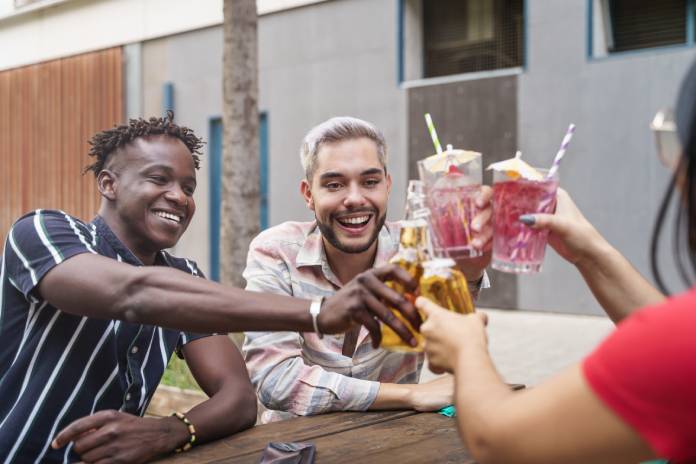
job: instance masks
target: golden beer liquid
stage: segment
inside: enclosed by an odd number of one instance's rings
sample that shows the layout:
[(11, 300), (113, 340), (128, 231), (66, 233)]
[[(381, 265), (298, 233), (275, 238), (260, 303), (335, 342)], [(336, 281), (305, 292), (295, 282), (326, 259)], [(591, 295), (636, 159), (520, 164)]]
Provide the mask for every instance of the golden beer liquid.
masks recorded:
[[(423, 271), (421, 263), (424, 258), (423, 250), (426, 246), (427, 234), (427, 225), (421, 221), (404, 221), (400, 234), (400, 244), (399, 251), (389, 262), (395, 264), (407, 271), (416, 281), (420, 281)], [(404, 342), (387, 324), (381, 324), (382, 341), (380, 347), (391, 351), (408, 352), (421, 352), (423, 348), (423, 338), (398, 311), (391, 309), (395, 316), (407, 326), (418, 342), (417, 347), (412, 347)], [(403, 295), (406, 293), (402, 285), (393, 281), (387, 281), (386, 285)]]
[(437, 271), (430, 275), (424, 275), (420, 280), (419, 286), (420, 290), (420, 295), (425, 297), (436, 303), (444, 308), (458, 313), (467, 314), (474, 312), (474, 308), (468, 288), (466, 279), (460, 271), (452, 268)]

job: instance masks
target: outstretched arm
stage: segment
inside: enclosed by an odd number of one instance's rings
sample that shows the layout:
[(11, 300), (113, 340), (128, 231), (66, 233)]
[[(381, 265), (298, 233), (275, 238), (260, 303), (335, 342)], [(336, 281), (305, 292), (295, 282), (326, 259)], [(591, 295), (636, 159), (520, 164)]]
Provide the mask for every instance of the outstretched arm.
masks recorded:
[[(197, 332), (229, 332), (249, 330), (287, 330), (314, 331), (309, 310), (310, 301), (283, 296), (248, 292), (195, 277), (174, 269), (156, 266), (134, 267), (96, 254), (82, 253), (54, 266), (40, 281), (38, 289), (41, 296), (65, 312), (96, 318), (117, 319)], [(389, 278), (403, 281), (409, 287), (415, 285), (411, 277), (396, 265), (363, 272), (335, 295), (325, 301), (318, 321), (320, 330), (325, 333), (338, 333), (349, 329), (357, 324), (364, 324), (373, 335), (373, 341), (379, 342), (379, 324), (376, 317), (393, 327), (405, 339), (415, 341), (407, 329), (387, 308), (385, 304), (402, 309), (403, 313), (418, 327), (420, 319), (412, 305), (400, 295), (384, 285), (382, 281)]]
[(582, 214), (570, 197), (563, 189), (559, 189), (557, 196), (557, 206), (555, 215), (542, 214), (530, 215), (523, 218), (523, 222), (530, 224), (535, 228), (546, 228), (550, 230), (549, 243), (562, 257), (577, 267), (597, 300), (616, 324), (637, 308), (658, 303), (664, 300), (664, 295), (651, 285), (615, 248), (611, 246)]
[(477, 461), (483, 463), (579, 463), (634, 463), (653, 458), (653, 453), (636, 432), (622, 421), (598, 399), (586, 383), (578, 366), (573, 367), (539, 386), (519, 392), (512, 392), (503, 382), (493, 365), (488, 353), (483, 314), (475, 314), (464, 316), (443, 310), (422, 297), (417, 304), (429, 317), (422, 327), (429, 361), (436, 370), (454, 371), (456, 376), (456, 402), (460, 435)]

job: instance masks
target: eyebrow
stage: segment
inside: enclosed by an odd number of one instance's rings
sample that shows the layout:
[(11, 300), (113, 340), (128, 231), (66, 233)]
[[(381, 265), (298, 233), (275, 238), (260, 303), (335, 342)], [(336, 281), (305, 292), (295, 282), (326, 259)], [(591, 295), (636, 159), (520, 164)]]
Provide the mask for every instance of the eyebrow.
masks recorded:
[[(141, 174), (145, 174), (153, 171), (160, 170), (166, 171), (170, 176), (174, 173), (174, 169), (171, 166), (160, 164), (152, 164), (154, 165), (149, 165), (143, 168), (140, 172)], [(197, 186), (197, 181), (195, 177), (189, 176), (184, 179), (187, 181), (192, 182)]]
[(384, 174), (385, 170), (385, 169), (376, 168), (373, 168), (366, 170), (361, 173), (361, 176), (375, 175), (378, 174)]
[(344, 175), (338, 172), (333, 172), (329, 171), (331, 172), (327, 172), (320, 175), (320, 180), (323, 180), (337, 178), (341, 178), (345, 177)]
[[(320, 180), (324, 180), (338, 178), (343, 178), (347, 176), (339, 172), (330, 171), (320, 175)], [(384, 174), (384, 169), (376, 168), (370, 168), (360, 173), (360, 176), (367, 176), (371, 175)]]

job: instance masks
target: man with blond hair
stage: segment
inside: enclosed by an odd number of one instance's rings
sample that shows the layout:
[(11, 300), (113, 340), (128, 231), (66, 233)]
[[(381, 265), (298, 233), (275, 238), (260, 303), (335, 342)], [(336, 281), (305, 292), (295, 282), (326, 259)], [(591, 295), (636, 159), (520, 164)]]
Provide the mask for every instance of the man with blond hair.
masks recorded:
[[(388, 262), (398, 249), (399, 225), (386, 221), (386, 209), (392, 181), (387, 171), (387, 150), (383, 134), (369, 122), (350, 117), (336, 117), (316, 126), (305, 136), (300, 153), (305, 175), (300, 184), (300, 190), (308, 208), (314, 212), (315, 220), (310, 222), (286, 222), (262, 232), (251, 244), (244, 276), (247, 281), (247, 290), (275, 293), (313, 299), (331, 296), (360, 273)], [(260, 417), (261, 423), (302, 415), (312, 415), (331, 411), (393, 409), (436, 410), (452, 402), (453, 379), (446, 377), (418, 385), (423, 359), (422, 354), (392, 352), (372, 347), (370, 333), (363, 328), (337, 336), (306, 332), (247, 332), (244, 347), (245, 359), (260, 401), (265, 408)], [(474, 245), (484, 246), (490, 238), (490, 190), (485, 188), (478, 202), (483, 211), (473, 222), (474, 229), (479, 231)], [(488, 285), (484, 272), (488, 259), (471, 261), (462, 267), (475, 297), (481, 287)]]

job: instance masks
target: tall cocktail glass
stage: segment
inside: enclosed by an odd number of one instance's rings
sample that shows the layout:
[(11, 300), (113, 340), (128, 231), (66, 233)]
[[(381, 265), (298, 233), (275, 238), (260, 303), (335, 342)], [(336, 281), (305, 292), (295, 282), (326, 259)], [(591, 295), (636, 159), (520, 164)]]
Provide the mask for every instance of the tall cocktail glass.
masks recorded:
[(473, 232), (471, 228), (472, 221), (477, 212), (474, 200), (480, 191), (482, 178), (481, 154), (476, 152), (449, 149), (441, 154), (433, 155), (418, 162), (419, 174), (425, 186), (428, 206), (431, 213), (432, 239), (436, 254), (440, 256), (449, 256), (456, 259), (481, 256), (484, 252), (471, 244)]
[(535, 273), (541, 270), (548, 238), (548, 230), (533, 229), (519, 221), (520, 215), (540, 213), (553, 213), (555, 209), (557, 188), (559, 184), (557, 172), (547, 179), (548, 170), (536, 169), (544, 177), (539, 180), (532, 180), (507, 171), (493, 171), (493, 215), (494, 225), (492, 267), (498, 270), (511, 273)]

